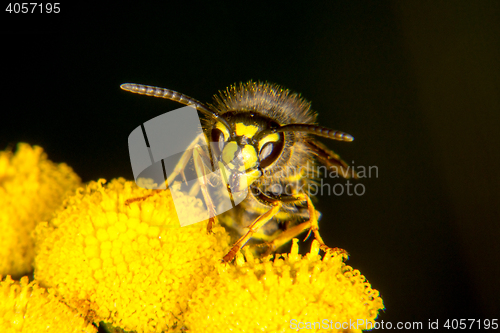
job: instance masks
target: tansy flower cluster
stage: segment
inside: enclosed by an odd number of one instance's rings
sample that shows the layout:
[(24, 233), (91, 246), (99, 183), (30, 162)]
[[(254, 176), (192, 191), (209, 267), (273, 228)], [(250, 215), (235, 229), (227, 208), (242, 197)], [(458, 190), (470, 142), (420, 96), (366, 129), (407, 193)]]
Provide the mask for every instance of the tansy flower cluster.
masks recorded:
[[(187, 310), (189, 298), (198, 285), (208, 276), (214, 275), (225, 250), (228, 246), (228, 238), (222, 227), (215, 227), (212, 233), (207, 233), (205, 222), (181, 228), (176, 216), (174, 204), (167, 190), (142, 201), (126, 205), (126, 199), (147, 195), (148, 191), (137, 187), (133, 182), (128, 182), (123, 179), (116, 179), (105, 185), (103, 180), (92, 182), (67, 200), (65, 209), (61, 210), (51, 222), (40, 224), (37, 229), (37, 255), (35, 261), (35, 277), (43, 286), (54, 288), (71, 305), (77, 307), (83, 300), (88, 301), (99, 320), (108, 322), (127, 331), (160, 332), (178, 325), (179, 319)], [(192, 201), (192, 214), (202, 214), (201, 202)]]
[[(278, 255), (274, 258), (254, 259), (249, 251), (245, 251), (246, 261), (241, 255), (237, 258), (235, 266), (221, 268), (218, 274), (206, 278), (193, 295), (190, 301), (189, 311), (186, 315), (185, 325), (195, 332), (287, 332), (294, 328), (299, 328), (298, 322), (304, 323), (304, 329), (310, 323), (320, 323), (314, 331), (332, 331), (327, 329), (336, 327), (328, 322), (341, 324), (360, 319), (359, 331), (368, 328), (366, 324), (374, 321), (383, 304), (378, 292), (372, 288), (361, 273), (344, 264), (342, 255), (327, 254), (322, 259), (319, 255), (319, 242), (313, 241), (310, 253), (303, 257), (298, 254), (296, 238), (290, 254)], [(339, 330), (334, 331), (342, 331), (342, 326), (338, 325)]]
[(54, 290), (47, 290), (38, 286), (37, 282), (28, 283), (28, 278), (24, 277), (19, 281), (14, 281), (8, 276), (5, 280), (0, 282), (0, 327), (2, 332), (43, 332), (47, 331), (54, 332), (77, 332), (94, 333), (98, 331), (92, 324), (87, 321), (79, 311), (70, 308), (56, 295)]
[[(291, 253), (255, 259), (249, 250), (239, 254), (233, 264), (222, 264), (221, 259), (231, 247), (232, 241), (223, 227), (218, 224), (208, 234), (206, 221), (181, 228), (169, 189), (150, 196), (151, 191), (139, 188), (135, 183), (120, 178), (108, 182), (101, 180), (87, 184), (73, 191), (59, 208), (51, 207), (50, 213), (35, 218), (20, 245), (35, 239), (34, 282), (29, 283), (25, 277), (18, 283), (8, 277), (2, 282), (0, 296), (0, 314), (5, 314), (0, 325), (0, 331), (27, 332), (45, 331), (56, 324), (47, 324), (51, 318), (68, 329), (53, 329), (58, 332), (68, 331), (91, 332), (100, 322), (125, 331), (146, 332), (284, 332), (290, 330), (292, 320), (299, 322), (319, 322), (326, 318), (334, 322), (363, 319), (366, 323), (373, 322), (384, 307), (378, 292), (374, 290), (361, 274), (344, 263), (342, 255), (330, 252), (320, 257), (318, 244), (314, 241), (310, 253), (303, 257), (298, 254), (298, 245), (294, 243)], [(185, 208), (190, 214), (203, 216), (203, 202), (186, 194), (182, 199)], [(54, 193), (38, 192), (46, 197), (54, 197), (62, 192), (60, 188), (69, 177), (50, 175)], [(0, 206), (2, 216), (18, 216), (16, 212)], [(13, 254), (1, 252), (1, 263), (10, 261)], [(0, 190), (5, 190), (2, 180), (2, 160), (0, 157)], [(12, 200), (21, 200), (16, 195), (24, 192), (20, 189), (12, 195)], [(327, 330), (317, 327), (321, 331), (347, 331), (333, 327)], [(19, 173), (11, 172), (10, 182), (14, 182)], [(15, 256), (21, 257), (25, 254), (19, 247)], [(129, 204), (125, 201), (133, 198), (143, 198)], [(22, 187), (25, 179), (19, 179), (16, 186)], [(23, 209), (33, 209), (28, 202)], [(25, 145), (23, 149), (38, 150)], [(14, 269), (3, 274), (13, 274)], [(368, 327), (360, 326), (357, 331)]]
[(19, 144), (16, 155), (10, 151), (0, 152), (0, 276), (8, 274), (17, 276), (31, 272), (34, 255), (33, 246), (33, 239), (29, 236), (38, 222), (51, 218), (55, 210), (62, 202), (64, 197), (75, 190), (80, 184), (80, 179), (67, 164), (55, 164), (47, 159), (46, 155), (40, 147), (32, 147), (27, 144)]

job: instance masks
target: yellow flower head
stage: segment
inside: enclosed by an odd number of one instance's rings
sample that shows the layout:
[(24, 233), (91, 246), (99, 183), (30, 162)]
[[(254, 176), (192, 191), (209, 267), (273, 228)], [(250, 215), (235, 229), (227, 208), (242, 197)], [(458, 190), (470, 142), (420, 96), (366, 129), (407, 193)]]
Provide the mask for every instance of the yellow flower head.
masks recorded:
[(359, 271), (344, 264), (342, 254), (326, 254), (323, 259), (318, 255), (319, 243), (314, 240), (310, 254), (302, 258), (298, 253), (298, 247), (295, 240), (290, 254), (258, 260), (252, 258), (250, 251), (246, 251), (246, 262), (240, 254), (234, 266), (228, 266), (220, 270), (218, 275), (207, 277), (194, 294), (189, 303), (189, 310), (185, 315), (185, 326), (192, 332), (287, 332), (291, 329), (297, 330), (338, 332), (353, 331), (359, 332), (363, 329), (371, 328), (379, 310), (385, 308), (377, 290), (374, 290)]
[[(295, 243), (290, 254), (262, 259), (254, 259), (250, 251), (246, 251), (246, 261), (240, 253), (234, 264), (224, 265), (220, 260), (229, 248), (229, 237), (222, 227), (215, 227), (212, 234), (206, 232), (206, 221), (185, 227), (180, 227), (169, 191), (163, 191), (126, 206), (126, 199), (144, 197), (152, 192), (137, 187), (133, 182), (117, 179), (106, 185), (104, 180), (93, 182), (66, 201), (65, 205), (49, 223), (42, 223), (36, 228), (37, 252), (35, 263), (35, 278), (45, 287), (51, 287), (70, 305), (85, 313), (95, 313), (95, 322), (103, 321), (127, 331), (145, 332), (180, 331), (187, 329), (191, 332), (222, 332), (231, 330), (245, 332), (283, 332), (291, 329), (308, 328), (330, 331), (357, 331), (370, 328), (383, 305), (382, 299), (361, 274), (343, 262), (343, 255), (330, 253), (321, 258), (318, 243), (314, 242), (310, 253), (302, 258)], [(186, 195), (183, 199), (191, 214), (202, 214), (203, 209), (200, 202)]]
[(0, 282), (0, 331), (8, 333), (21, 332), (53, 332), (57, 333), (62, 332), (68, 333), (73, 332), (80, 332), (94, 333), (98, 330), (80, 314), (75, 310), (71, 309), (65, 304), (52, 292), (39, 287), (36, 282), (28, 283), (28, 277), (22, 278), (20, 282), (13, 281), (8, 275), (5, 280)]
[(41, 148), (36, 146), (32, 147), (27, 144), (19, 144), (16, 154), (9, 152), (0, 152), (0, 275), (20, 275), (25, 274), (32, 270), (32, 263), (34, 256), (33, 241), (30, 235), (39, 221), (50, 219), (54, 210), (62, 203), (63, 199), (68, 192), (75, 190), (80, 183), (79, 177), (65, 164), (55, 164), (48, 160), (46, 155)]
[[(105, 180), (93, 182), (66, 201), (65, 208), (59, 211), (49, 223), (42, 223), (36, 228), (37, 254), (35, 260), (35, 278), (45, 287), (52, 287), (71, 305), (77, 307), (81, 304), (90, 304), (90, 309), (95, 312), (97, 320), (108, 322), (127, 331), (148, 332), (160, 332), (178, 326), (183, 313), (187, 311), (188, 300), (201, 282), (208, 276), (216, 274), (220, 260), (229, 246), (227, 234), (222, 227), (214, 227), (211, 234), (206, 231), (207, 221), (180, 228), (170, 191), (162, 191), (145, 199), (126, 205), (125, 200), (132, 198), (142, 197), (152, 192), (137, 187), (134, 182), (117, 179), (104, 186)], [(183, 201), (191, 214), (203, 216), (202, 202), (186, 196)]]

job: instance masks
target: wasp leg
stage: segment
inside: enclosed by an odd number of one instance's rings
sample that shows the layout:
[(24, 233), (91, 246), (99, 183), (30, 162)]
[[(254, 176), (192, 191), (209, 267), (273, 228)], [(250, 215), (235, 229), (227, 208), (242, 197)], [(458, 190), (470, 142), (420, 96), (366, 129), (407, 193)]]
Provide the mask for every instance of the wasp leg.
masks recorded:
[(348, 252), (345, 250), (337, 247), (333, 248), (328, 247), (324, 242), (319, 233), (319, 228), (317, 216), (317, 212), (314, 207), (313, 203), (308, 195), (304, 194), (300, 196), (307, 201), (310, 219), (308, 221), (310, 225), (310, 230), (308, 234), (305, 239), (307, 239), (312, 231), (314, 234), (315, 238), (320, 244), (320, 248), (325, 252), (339, 252), (346, 260), (348, 257)]
[(181, 174), (185, 183), (188, 184), (185, 176), (184, 171), (191, 157), (191, 155), (195, 148), (199, 146), (205, 142), (205, 138), (204, 133), (200, 133), (190, 144), (185, 151), (171, 174), (167, 177), (168, 179), (167, 186), (172, 181), (180, 174)]
[(200, 186), (198, 182), (196, 182), (191, 188), (188, 193), (190, 195), (188, 196), (194, 197), (198, 195), (200, 188)]
[(269, 255), (273, 253), (282, 246), (308, 229), (310, 229), (311, 223), (308, 221), (302, 223), (291, 228), (287, 229), (280, 234), (273, 241), (269, 242), (263, 244), (263, 246), (267, 246), (268, 248), (264, 255), (265, 256)]
[[(189, 191), (189, 196), (198, 196), (198, 194), (201, 188), (199, 182), (196, 182), (191, 188)], [(213, 187), (215, 187), (218, 185), (217, 180), (217, 176), (214, 175), (214, 173), (210, 173), (212, 174), (207, 175), (207, 183)], [(208, 158), (206, 154), (205, 154), (203, 150), (200, 150), (200, 151), (205, 159), (205, 160)]]
[(325, 252), (338, 252), (342, 255), (347, 259), (349, 254), (344, 249), (338, 248), (331, 248), (326, 245), (323, 240), (319, 233), (319, 228), (316, 209), (315, 209), (311, 200), (308, 195), (302, 194), (304, 195), (298, 195), (298, 201), (306, 201), (308, 206), (309, 216), (309, 220), (284, 231), (276, 238), (272, 242), (268, 243), (268, 248), (266, 255), (270, 254), (274, 252), (279, 248), (308, 229), (309, 229), (309, 233), (304, 240), (305, 240), (309, 237), (311, 233), (314, 233), (315, 238), (320, 244), (320, 248)]
[(282, 206), (281, 202), (277, 201), (279, 202), (274, 203), (272, 208), (268, 211), (259, 217), (248, 227), (249, 231), (236, 242), (231, 249), (223, 258), (223, 262), (226, 263), (230, 262), (235, 256), (237, 252), (241, 249), (252, 236), (255, 232), (269, 221), (276, 215)]
[[(166, 182), (166, 188), (180, 173), (182, 176), (184, 181), (187, 183), (187, 181), (185, 177), (184, 170), (188, 163), (191, 157), (191, 154), (194, 148), (199, 145), (200, 142), (204, 142), (205, 136), (204, 138), (204, 133), (199, 134), (190, 144), (186, 150), (181, 157), (179, 161), (176, 165), (172, 173), (168, 178), (168, 182)], [(153, 191), (153, 193), (140, 197), (128, 199), (125, 201), (125, 205), (129, 205), (134, 202), (142, 201), (150, 197), (155, 195), (161, 191), (158, 189)]]
[(125, 205), (127, 206), (134, 202), (142, 201), (157, 194), (158, 193), (159, 193), (163, 190), (156, 189), (158, 190), (153, 190), (153, 193), (140, 197), (132, 198), (128, 199), (125, 201)]
[(207, 168), (205, 162), (204, 164), (203, 158), (208, 158), (204, 151), (199, 146), (194, 149), (193, 154), (194, 163), (197, 176), (200, 183), (200, 187), (206, 204), (209, 212), (209, 221), (207, 227), (207, 232), (210, 232), (215, 222), (216, 211), (212, 200), (208, 192), (208, 174), (210, 173), (210, 169), (207, 173)]

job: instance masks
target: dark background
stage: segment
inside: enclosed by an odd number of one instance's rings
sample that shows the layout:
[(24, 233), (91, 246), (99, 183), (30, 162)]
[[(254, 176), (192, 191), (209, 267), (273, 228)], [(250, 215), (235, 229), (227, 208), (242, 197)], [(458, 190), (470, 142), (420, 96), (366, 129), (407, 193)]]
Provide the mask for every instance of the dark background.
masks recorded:
[(499, 192), (500, 34), (500, 3), (495, 1), (403, 2), (332, 2), (328, 4), (197, 4), (153, 6), (123, 1), (116, 7), (61, 4), (61, 14), (2, 14), (2, 99), (0, 127), (0, 150), (21, 141), (42, 146), (53, 161), (68, 163), (86, 181), (123, 176), (132, 179), (127, 143), (128, 134), (141, 123), (180, 106), (172, 102), (121, 92), (120, 83), (135, 82), (171, 88), (205, 102), (216, 92), (233, 83), (251, 79), (272, 81), (298, 92), (312, 102), (322, 125), (348, 132), (357, 139), (352, 143), (323, 141), (347, 160), (359, 165), (378, 167), (379, 177), (360, 181), (366, 186), (365, 196), (321, 196), (317, 207), (322, 211), (321, 232), (327, 244), (347, 249), (351, 255), (348, 264), (360, 270), (381, 293), (386, 309), (378, 319), (386, 321), (421, 321), (426, 328), (428, 321), (455, 319), (500, 318)]

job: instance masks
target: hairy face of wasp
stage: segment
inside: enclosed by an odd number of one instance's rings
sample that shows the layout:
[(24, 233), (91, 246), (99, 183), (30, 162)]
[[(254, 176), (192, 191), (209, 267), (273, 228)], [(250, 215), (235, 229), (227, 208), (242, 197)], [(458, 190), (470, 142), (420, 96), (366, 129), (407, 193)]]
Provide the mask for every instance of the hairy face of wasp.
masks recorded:
[[(206, 174), (202, 171), (210, 158), (213, 166), (217, 165), (222, 179), (232, 193), (251, 188), (248, 195), (236, 208), (226, 212), (236, 214), (230, 219), (221, 223), (228, 229), (234, 230), (241, 236), (222, 260), (229, 263), (244, 245), (258, 234), (260, 240), (264, 240), (268, 246), (269, 254), (307, 230), (318, 240), (323, 250), (329, 250), (319, 234), (318, 219), (319, 212), (315, 210), (310, 195), (302, 186), (315, 182), (316, 173), (309, 169), (309, 162), (322, 164), (329, 168), (334, 168), (347, 178), (351, 175), (346, 171), (348, 166), (339, 156), (322, 144), (309, 136), (314, 135), (341, 141), (352, 141), (353, 137), (348, 134), (315, 125), (316, 115), (310, 108), (310, 104), (297, 94), (291, 92), (277, 85), (252, 81), (232, 86), (214, 97), (214, 104), (205, 104), (183, 94), (168, 89), (127, 83), (120, 87), (126, 91), (173, 100), (186, 105), (192, 105), (205, 116), (203, 127), (205, 136), (210, 142), (211, 157), (195, 148), (193, 155), (197, 176), (203, 180), (201, 189), (210, 217), (207, 227), (210, 231), (215, 220), (215, 206), (207, 189), (211, 184)], [(186, 151), (176, 167), (177, 173), (171, 178), (175, 179), (185, 168), (190, 157)], [(300, 173), (291, 174), (287, 171), (300, 168)], [(283, 192), (282, 188), (291, 188), (291, 193)], [(193, 146), (198, 142), (199, 138), (193, 140)], [(278, 225), (282, 227), (280, 232)]]

